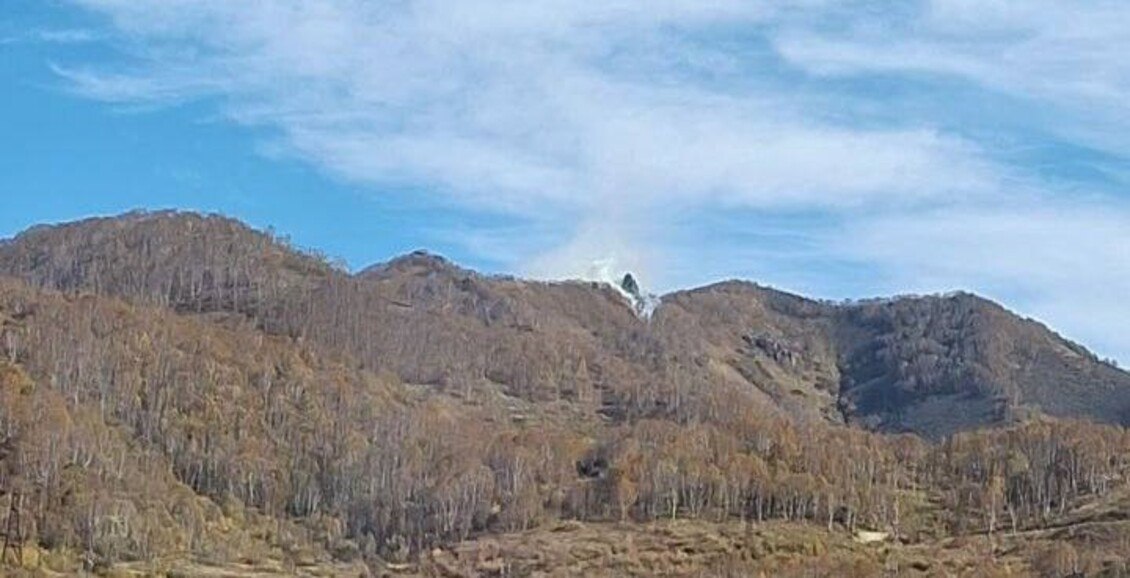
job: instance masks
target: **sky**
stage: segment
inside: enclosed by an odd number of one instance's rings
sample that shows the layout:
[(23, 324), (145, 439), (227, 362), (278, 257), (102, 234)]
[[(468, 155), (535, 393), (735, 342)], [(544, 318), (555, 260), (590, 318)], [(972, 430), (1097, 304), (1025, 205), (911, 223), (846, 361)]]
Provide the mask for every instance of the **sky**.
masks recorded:
[(1122, 0), (914, 0), (896, 3), (861, 0), (676, 0), (577, 2), (573, 0), (253, 0), (3, 0), (0, 14), (0, 238), (32, 225), (144, 208), (216, 211), (289, 235), (294, 243), (362, 267), (422, 247), (483, 271), (559, 280), (630, 271), (658, 293), (738, 277), (828, 300), (968, 290), (998, 300), (1107, 356), (1130, 363), (1130, 58), (1130, 4)]

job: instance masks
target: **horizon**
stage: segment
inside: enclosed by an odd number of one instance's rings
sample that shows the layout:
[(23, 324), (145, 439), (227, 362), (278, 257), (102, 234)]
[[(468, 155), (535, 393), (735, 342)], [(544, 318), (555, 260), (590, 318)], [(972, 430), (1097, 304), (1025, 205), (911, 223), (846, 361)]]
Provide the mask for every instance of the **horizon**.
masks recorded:
[(593, 8), (550, 0), (517, 5), (471, 2), (454, 7), (423, 0), (394, 5), (333, 0), (314, 5), (100, 0), (12, 1), (0, 18), (0, 76), (7, 88), (0, 116), (9, 133), (0, 142), (0, 238), (10, 238), (31, 226), (164, 208), (220, 214), (288, 235), (295, 246), (343, 260), (351, 272), (421, 248), (478, 271), (536, 279), (588, 279), (631, 271), (646, 289), (661, 294), (736, 278), (827, 301), (963, 291), (986, 297), (1125, 365), (1130, 359), (1130, 163), (1130, 62), (1130, 7), (1092, 0), (1065, 8), (1054, 2), (925, 0), (888, 10), (862, 0), (814, 3), (784, 8), (764, 3), (666, 1), (647, 8), (620, 2)]
[[(271, 227), (259, 228), (235, 217), (221, 213), (170, 208), (166, 209), (150, 209), (138, 208), (122, 213), (107, 215), (94, 215), (66, 221), (34, 224), (10, 236), (0, 237), (0, 244), (16, 241), (20, 235), (40, 228), (76, 225), (99, 220), (118, 220), (136, 216), (144, 217), (168, 215), (226, 219), (240, 224), (259, 234), (269, 235), (274, 241), (305, 257), (321, 260), (350, 276), (360, 275), (369, 269), (390, 264), (398, 260), (420, 255), (437, 259), (456, 268), (467, 270), (475, 275), (537, 283), (598, 283), (603, 284), (623, 295), (628, 296), (621, 288), (622, 277), (636, 274), (628, 269), (600, 278), (587, 276), (540, 279), (525, 277), (517, 273), (504, 271), (482, 271), (424, 246), (389, 256), (382, 260), (351, 266), (339, 257), (328, 254), (318, 248), (293, 244), (287, 233)], [(728, 277), (713, 280), (697, 285), (678, 288), (652, 295), (660, 299), (679, 292), (694, 291), (728, 283), (748, 283), (758, 287), (820, 303), (849, 306), (869, 303), (928, 298), (944, 299), (961, 296), (970, 296), (995, 303), (1021, 318), (1048, 325), (1041, 320), (1024, 316), (1003, 303), (969, 290), (959, 289), (929, 293), (900, 293), (839, 299), (823, 298), (760, 282), (756, 279)], [(648, 287), (640, 287), (646, 293)]]

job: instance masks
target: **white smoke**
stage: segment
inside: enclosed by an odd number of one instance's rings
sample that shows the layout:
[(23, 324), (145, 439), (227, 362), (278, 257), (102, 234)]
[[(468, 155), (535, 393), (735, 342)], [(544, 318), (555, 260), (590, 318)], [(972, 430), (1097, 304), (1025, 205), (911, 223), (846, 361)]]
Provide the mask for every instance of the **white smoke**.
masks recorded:
[(638, 278), (653, 279), (651, 264), (663, 255), (653, 255), (647, 240), (652, 237), (639, 215), (618, 210), (614, 207), (607, 207), (600, 210), (606, 214), (599, 218), (580, 223), (570, 240), (550, 250), (525, 260), (522, 272), (527, 277), (550, 280), (575, 279), (612, 283), (618, 285), (624, 273), (630, 271)]
[[(630, 303), (637, 314), (644, 318), (649, 318), (660, 303), (660, 298), (655, 294), (648, 291), (637, 274), (620, 266), (613, 256), (592, 261), (588, 273), (582, 280), (608, 284)], [(637, 293), (630, 292), (625, 283), (629, 275), (636, 285)]]
[[(652, 261), (646, 244), (637, 239), (642, 230), (625, 224), (613, 225), (604, 219), (590, 221), (581, 227), (570, 243), (535, 257), (524, 266), (523, 274), (533, 279), (586, 281), (603, 283), (616, 290), (641, 317), (649, 317), (661, 299), (649, 291), (652, 270), (649, 265)], [(640, 291), (637, 296), (624, 288), (624, 277), (630, 273)]]
[(635, 300), (635, 309), (638, 315), (645, 319), (650, 319), (652, 315), (661, 303), (662, 298), (654, 293), (646, 292), (641, 289), (641, 293), (639, 299)]
[(624, 274), (621, 267), (619, 267), (614, 256), (606, 256), (608, 257), (597, 259), (592, 261), (585, 276), (583, 276), (583, 280), (599, 282), (610, 284), (626, 297), (632, 297), (621, 285)]

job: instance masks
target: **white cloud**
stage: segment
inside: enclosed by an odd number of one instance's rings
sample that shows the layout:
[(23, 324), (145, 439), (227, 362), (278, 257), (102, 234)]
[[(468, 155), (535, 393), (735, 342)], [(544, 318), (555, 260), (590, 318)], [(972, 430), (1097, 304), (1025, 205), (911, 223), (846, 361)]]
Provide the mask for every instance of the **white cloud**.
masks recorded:
[(0, 45), (7, 44), (39, 43), (52, 44), (86, 44), (101, 40), (102, 36), (92, 30), (84, 29), (52, 29), (40, 28), (0, 37)]
[(973, 145), (924, 126), (864, 130), (818, 121), (798, 97), (764, 91), (729, 94), (700, 82), (663, 80), (680, 63), (657, 61), (651, 51), (661, 45), (670, 56), (693, 44), (682, 36), (720, 25), (761, 26), (776, 13), (760, 3), (667, 1), (657, 3), (611, 2), (593, 6), (571, 2), (254, 3), (85, 0), (81, 3), (110, 13), (121, 28), (143, 42), (142, 60), (129, 72), (110, 75), (99, 69), (60, 68), (86, 94), (111, 101), (176, 100), (209, 95), (223, 97), (234, 120), (278, 128), (294, 151), (345, 176), (372, 183), (427, 182), (466, 202), (509, 210), (540, 210), (543, 202), (593, 207), (614, 203), (655, 203), (657, 199), (686, 199), (766, 206), (809, 204), (839, 206), (879, 202), (903, 202), (984, 191), (994, 183)]
[(776, 40), (777, 49), (788, 61), (819, 75), (846, 76), (871, 73), (933, 75), (956, 78), (1024, 100), (1029, 100), (1053, 109), (1051, 126), (1069, 136), (1121, 153), (1125, 151), (1124, 133), (1130, 128), (1130, 114), (1124, 104), (1130, 99), (1130, 60), (1124, 57), (1130, 44), (1130, 4), (1116, 0), (1087, 0), (1076, 2), (1049, 0), (929, 0), (923, 9), (907, 17), (875, 18), (873, 13), (858, 12), (846, 16), (837, 33), (795, 28), (780, 33)]
[(1130, 203), (1114, 201), (1099, 207), (1057, 200), (1026, 207), (1004, 206), (950, 209), (918, 215), (911, 221), (894, 214), (851, 222), (844, 233), (828, 243), (827, 251), (880, 268), (887, 291), (928, 292), (943, 288), (970, 289), (1005, 301), (1025, 314), (1050, 321), (1069, 336), (1082, 340), (1105, 354), (1130, 360), (1130, 346), (1125, 329), (1129, 317), (1126, 296), (1130, 294)]
[[(116, 103), (173, 104), (200, 98), (214, 99), (231, 121), (273, 130), (268, 149), (299, 158), (376, 191), (386, 184), (409, 184), (478, 210), (503, 212), (531, 226), (468, 232), (466, 246), (538, 277), (582, 274), (588, 262), (613, 257), (663, 286), (754, 268), (740, 261), (775, 249), (740, 247), (741, 222), (709, 235), (682, 217), (692, 213), (820, 214), (800, 230), (809, 248), (797, 257), (813, 266), (837, 259), (889, 272), (904, 271), (889, 287), (910, 289), (985, 288), (1130, 358), (1130, 340), (1110, 318), (1096, 320), (1087, 306), (1071, 306), (1076, 285), (1086, 285), (1089, 298), (1130, 319), (1130, 309), (1100, 287), (1125, 288), (1125, 210), (1111, 198), (1065, 196), (1030, 167), (1002, 164), (998, 141), (977, 138), (978, 128), (947, 125), (944, 94), (907, 117), (889, 104), (891, 81), (860, 88), (850, 82), (885, 75), (898, 87), (944, 78), (986, 94), (1004, 94), (1046, 114), (1030, 120), (1033, 130), (1050, 130), (1068, 142), (1125, 156), (1130, 118), (1123, 103), (1130, 101), (1130, 7), (1123, 2), (1092, 0), (1068, 4), (1052, 0), (932, 0), (895, 6), (870, 0), (586, 2), (563, 0), (485, 2), (397, 1), (72, 0), (109, 18), (127, 55), (115, 62), (64, 62), (55, 69), (84, 95)], [(841, 269), (824, 280), (825, 294), (861, 285)], [(1079, 253), (1058, 250), (1050, 238), (1060, 238), (1088, 249)], [(708, 239), (728, 247), (684, 246), (676, 239)]]

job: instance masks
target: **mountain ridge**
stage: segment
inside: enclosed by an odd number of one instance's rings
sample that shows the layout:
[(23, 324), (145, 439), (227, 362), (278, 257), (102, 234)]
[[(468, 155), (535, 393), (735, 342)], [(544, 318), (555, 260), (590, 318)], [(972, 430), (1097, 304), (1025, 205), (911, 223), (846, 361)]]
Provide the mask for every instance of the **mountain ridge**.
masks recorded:
[[(613, 287), (586, 281), (544, 282), (477, 273), (427, 251), (417, 251), (349, 273), (319, 254), (294, 249), (284, 240), (224, 216), (172, 211), (130, 214), (31, 229), (0, 245), (0, 272), (50, 289), (86, 290), (135, 301), (166, 305), (184, 313), (233, 313), (247, 316), (265, 331), (308, 339), (374, 370), (388, 369), (407, 381), (458, 387), (486, 381), (522, 398), (547, 400), (569, 394), (588, 398), (616, 420), (670, 412), (688, 418), (719, 410), (695, 406), (694, 396), (720, 387), (732, 389), (757, 405), (801, 419), (855, 424), (878, 431), (919, 433), (933, 439), (983, 425), (1007, 424), (1036, 412), (1123, 424), (1130, 418), (1130, 376), (1034, 320), (1021, 318), (997, 303), (967, 292), (835, 302), (816, 300), (739, 279), (664, 294), (647, 320), (640, 319), (633, 304)], [(578, 367), (586, 368), (584, 380), (573, 375)]]

